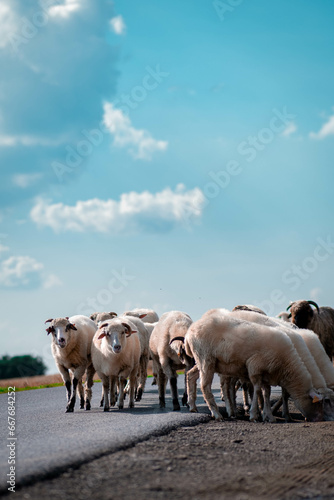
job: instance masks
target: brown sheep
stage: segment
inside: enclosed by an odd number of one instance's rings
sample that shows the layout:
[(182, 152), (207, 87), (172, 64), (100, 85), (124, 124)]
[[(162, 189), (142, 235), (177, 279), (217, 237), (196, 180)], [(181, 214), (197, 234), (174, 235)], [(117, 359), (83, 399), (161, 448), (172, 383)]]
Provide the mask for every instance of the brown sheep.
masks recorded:
[[(317, 334), (329, 358), (332, 359), (334, 354), (334, 309), (330, 307), (320, 307), (314, 302), (310, 300), (299, 300), (293, 302), (288, 306), (287, 310), (290, 310), (291, 318), (291, 322), (300, 328), (312, 330)], [(312, 304), (316, 309), (315, 311), (311, 306)]]

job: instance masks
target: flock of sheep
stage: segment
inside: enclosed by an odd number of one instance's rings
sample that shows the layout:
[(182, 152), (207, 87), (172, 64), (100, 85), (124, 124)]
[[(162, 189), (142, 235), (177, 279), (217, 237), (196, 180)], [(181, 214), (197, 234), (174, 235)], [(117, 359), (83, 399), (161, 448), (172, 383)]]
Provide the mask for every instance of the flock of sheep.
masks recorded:
[[(244, 409), (249, 412), (250, 420), (275, 422), (275, 413), (282, 403), (285, 421), (291, 421), (287, 400), (290, 396), (298, 409), (308, 421), (334, 420), (334, 368), (332, 362), (334, 351), (334, 309), (327, 307), (319, 307), (315, 302), (302, 300), (291, 303), (287, 310), (274, 318), (270, 318), (260, 309), (254, 306), (237, 306), (231, 311), (224, 309), (213, 309), (208, 311), (195, 323), (187, 313), (176, 311), (167, 312), (160, 317), (153, 310), (141, 309), (126, 312), (119, 316), (115, 313), (95, 313), (88, 317), (79, 315), (68, 318), (48, 319), (47, 333), (52, 335), (52, 352), (58, 369), (64, 381), (67, 393), (67, 412), (74, 412), (77, 391), (80, 399), (80, 408), (90, 410), (92, 393), (93, 377), (96, 371), (103, 384), (101, 404), (106, 412), (117, 403), (119, 409), (124, 408), (124, 395), (128, 393), (130, 409), (141, 399), (146, 384), (148, 360), (152, 358), (154, 381), (158, 386), (160, 408), (164, 408), (166, 385), (169, 380), (174, 411), (180, 410), (177, 385), (177, 370), (185, 369), (185, 390), (181, 403), (188, 406), (191, 412), (197, 412), (196, 403), (197, 381), (200, 377), (202, 393), (214, 419), (223, 420), (211, 389), (214, 374), (219, 373), (222, 395), (228, 416), (233, 418), (237, 416), (236, 387), (242, 385), (244, 398)], [(282, 398), (272, 409), (270, 402), (271, 386), (282, 386)], [(81, 381), (86, 374), (85, 390)]]

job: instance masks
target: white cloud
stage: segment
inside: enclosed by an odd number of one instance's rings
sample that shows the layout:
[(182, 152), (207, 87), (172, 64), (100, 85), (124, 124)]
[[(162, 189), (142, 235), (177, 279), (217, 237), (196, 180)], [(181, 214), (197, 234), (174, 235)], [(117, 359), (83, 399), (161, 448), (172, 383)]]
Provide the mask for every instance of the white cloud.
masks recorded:
[(201, 216), (205, 200), (202, 191), (198, 188), (186, 191), (184, 186), (180, 183), (174, 192), (169, 187), (160, 192), (153, 194), (147, 191), (141, 193), (131, 192), (122, 194), (119, 201), (95, 199), (84, 201), (78, 201), (75, 206), (66, 205), (62, 203), (52, 204), (44, 200), (38, 200), (30, 213), (31, 219), (38, 225), (52, 228), (55, 232), (68, 231), (80, 232), (87, 231), (92, 231), (105, 233), (109, 232), (114, 234), (141, 230), (158, 231), (167, 231), (177, 224), (188, 224)]
[(15, 174), (12, 179), (14, 185), (21, 188), (27, 188), (35, 184), (42, 178), (42, 174), (40, 173), (33, 173), (29, 174)]
[(10, 135), (0, 134), (0, 147), (14, 147), (19, 145), (28, 147), (33, 146), (56, 146), (60, 144), (65, 138), (51, 139), (47, 139), (49, 138), (27, 135)]
[(43, 286), (45, 289), (49, 289), (54, 287), (57, 286), (61, 286), (62, 284), (61, 280), (55, 275), (53, 274), (51, 274), (47, 276), (44, 282)]
[(9, 250), (9, 247), (8, 247), (4, 245), (0, 244), (0, 254), (3, 252), (5, 252)]
[(115, 17), (114, 17), (110, 20), (110, 24), (112, 29), (116, 34), (120, 35), (125, 33), (126, 27), (122, 16), (120, 15)]
[(297, 131), (297, 127), (295, 123), (293, 122), (289, 122), (286, 127), (282, 133), (281, 135), (285, 137), (287, 137), (291, 135), (292, 134)]
[(310, 291), (310, 298), (315, 301), (315, 300), (319, 299), (319, 297), (322, 293), (322, 289), (318, 287), (314, 288)]
[(167, 149), (168, 143), (167, 141), (155, 140), (148, 131), (134, 128), (131, 123), (130, 119), (119, 109), (114, 108), (113, 104), (109, 102), (105, 102), (103, 107), (104, 111), (103, 120), (105, 125), (114, 137), (113, 145), (120, 148), (127, 147), (129, 152), (136, 159), (141, 159), (150, 160), (155, 151), (163, 151)]
[(63, 4), (59, 4), (51, 6), (48, 11), (48, 14), (52, 17), (67, 18), (74, 12), (80, 9), (82, 5), (82, 1), (78, 0), (65, 0)]
[(316, 139), (321, 140), (325, 138), (330, 135), (334, 135), (334, 115), (331, 115), (328, 120), (321, 128), (318, 132), (310, 132), (309, 137), (313, 139)]
[(44, 266), (33, 258), (26, 256), (12, 256), (0, 263), (0, 286), (9, 288), (24, 287), (33, 287), (40, 284), (42, 277), (42, 273)]
[(3, 1), (0, 4), (0, 49), (6, 47), (10, 43), (11, 37), (17, 30), (17, 17), (11, 8), (10, 4)]

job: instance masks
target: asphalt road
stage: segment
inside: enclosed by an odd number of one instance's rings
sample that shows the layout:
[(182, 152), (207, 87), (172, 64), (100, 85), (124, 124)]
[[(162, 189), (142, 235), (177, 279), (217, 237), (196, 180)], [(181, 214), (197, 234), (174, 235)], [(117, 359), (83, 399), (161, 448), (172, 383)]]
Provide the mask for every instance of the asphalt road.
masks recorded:
[[(164, 410), (159, 410), (157, 388), (151, 385), (152, 379), (148, 379), (143, 399), (132, 409), (125, 408), (121, 411), (116, 408), (107, 413), (99, 405), (101, 393), (101, 383), (96, 383), (93, 388), (92, 409), (88, 412), (79, 409), (79, 402), (77, 401), (74, 413), (65, 413), (66, 400), (64, 387), (17, 392), (15, 404), (16, 419), (15, 440), (15, 463), (16, 485), (26, 484), (45, 477), (50, 477), (63, 471), (68, 467), (78, 465), (104, 455), (127, 447), (155, 435), (162, 435), (179, 426), (194, 425), (209, 420), (209, 411), (198, 389), (198, 414), (191, 414), (185, 406), (178, 412), (172, 412), (172, 402), (167, 388), (166, 406)], [(0, 427), (1, 431), (0, 444), (1, 450), (0, 457), (1, 473), (0, 492), (8, 489), (7, 483), (9, 470), (8, 458), (10, 451), (9, 444), (14, 442), (9, 436), (7, 394), (0, 394)], [(213, 393), (219, 399), (219, 388), (218, 379), (216, 375), (213, 386)], [(178, 377), (179, 395), (182, 395), (183, 376)]]

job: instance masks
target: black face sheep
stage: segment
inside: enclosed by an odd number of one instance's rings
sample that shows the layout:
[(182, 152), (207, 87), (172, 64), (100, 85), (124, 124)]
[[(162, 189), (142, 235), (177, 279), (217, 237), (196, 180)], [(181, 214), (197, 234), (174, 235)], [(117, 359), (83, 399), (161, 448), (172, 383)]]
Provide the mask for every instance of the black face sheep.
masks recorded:
[[(90, 318), (80, 315), (67, 318), (48, 319), (45, 323), (51, 323), (46, 331), (52, 334), (52, 342), (51, 349), (58, 369), (66, 386), (68, 403), (66, 408), (66, 412), (73, 412), (76, 399), (76, 389), (78, 388), (80, 396), (80, 407), (85, 409), (90, 411), (91, 405), (91, 401), (94, 370), (91, 359), (91, 347), (92, 339), (96, 331), (96, 325)], [(86, 371), (86, 385), (85, 387), (86, 399), (84, 403), (82, 384), (82, 377)], [(69, 369), (73, 374), (73, 390), (70, 376)]]
[[(287, 310), (290, 310), (291, 320), (298, 327), (314, 331), (318, 336), (328, 356), (332, 359), (334, 354), (334, 309), (330, 307), (320, 307), (314, 302), (310, 300), (300, 300), (293, 302), (288, 306)], [(315, 308), (315, 310), (311, 308), (312, 304)]]

